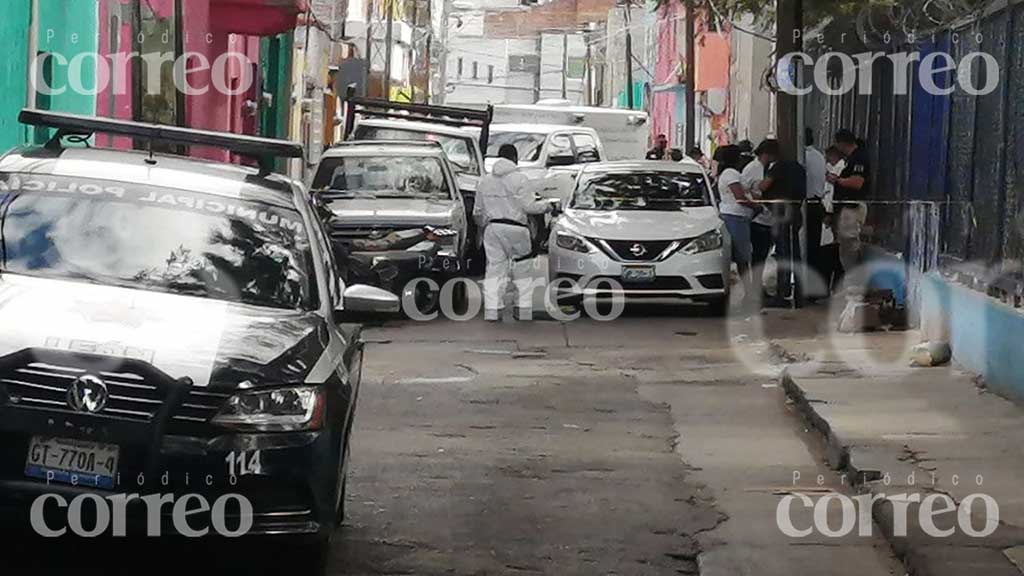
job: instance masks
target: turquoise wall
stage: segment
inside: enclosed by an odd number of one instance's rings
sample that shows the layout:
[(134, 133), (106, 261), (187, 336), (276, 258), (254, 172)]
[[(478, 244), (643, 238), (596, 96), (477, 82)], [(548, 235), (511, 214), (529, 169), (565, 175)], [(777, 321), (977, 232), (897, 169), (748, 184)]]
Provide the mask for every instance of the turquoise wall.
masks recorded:
[(3, 16), (0, 20), (0, 44), (5, 54), (0, 60), (0, 154), (12, 147), (23, 143), (25, 131), (17, 121), (17, 113), (24, 107), (27, 90), (27, 69), (28, 31), (31, 18), (31, 7), (30, 0), (4, 0)]
[[(38, 51), (61, 55), (68, 63), (81, 54), (96, 55), (98, 46), (97, 26), (98, 8), (96, 0), (39, 0)], [(69, 88), (69, 66), (54, 61), (51, 85), (56, 91), (65, 88), (64, 93), (51, 95), (48, 100), (40, 103), (47, 109), (58, 111), (88, 115), (94, 115), (96, 108), (96, 59), (90, 55), (81, 61), (81, 82), (86, 91), (80, 92)], [(38, 144), (48, 136), (41, 134), (35, 138)]]

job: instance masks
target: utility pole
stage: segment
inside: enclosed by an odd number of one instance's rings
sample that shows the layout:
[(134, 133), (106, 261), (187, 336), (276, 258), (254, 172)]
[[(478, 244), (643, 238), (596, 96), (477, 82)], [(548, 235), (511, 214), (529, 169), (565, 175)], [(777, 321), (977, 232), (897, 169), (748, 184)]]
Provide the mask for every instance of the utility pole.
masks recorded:
[(409, 0), (412, 5), (411, 25), (412, 31), (410, 38), (409, 71), (410, 97), (410, 102), (416, 103), (416, 70), (418, 63), (418, 56), (417, 37), (419, 33), (418, 10), (419, 0)]
[(632, 41), (631, 18), (631, 0), (626, 0), (624, 7), (625, 13), (625, 62), (627, 103), (630, 110), (635, 109), (633, 82), (633, 60)]
[(562, 66), (561, 89), (561, 98), (566, 101), (567, 98), (567, 85), (568, 63), (568, 37), (567, 32), (563, 31), (562, 38)]
[(586, 76), (585, 87), (585, 106), (593, 106), (593, 68), (591, 43), (592, 37), (590, 30), (592, 30), (592, 25), (584, 36), (585, 47), (586, 51), (585, 56), (585, 72)]
[(543, 61), (542, 57), (543, 51), (543, 37), (542, 33), (538, 31), (537, 33), (536, 46), (536, 53), (537, 55), (535, 77), (534, 96), (534, 102), (541, 100), (542, 76), (542, 67)]
[(387, 10), (386, 15), (385, 50), (384, 76), (383, 85), (384, 90), (383, 99), (390, 101), (391, 87), (391, 75), (393, 43), (394, 0), (384, 0), (384, 4)]
[(695, 144), (695, 134), (697, 119), (696, 115), (695, 88), (695, 71), (696, 67), (695, 50), (695, 9), (693, 0), (686, 0), (685, 7), (685, 31), (686, 51), (685, 58), (686, 62), (685, 99), (685, 150), (689, 151)]
[[(776, 55), (777, 61), (788, 55), (802, 51), (802, 31), (803, 27), (802, 8), (802, 0), (778, 0), (777, 7)], [(782, 159), (794, 160), (798, 158), (800, 131), (798, 124), (798, 96), (781, 91), (776, 91), (777, 106), (776, 133), (780, 146)], [(786, 81), (777, 78), (779, 84)], [(789, 69), (782, 72), (789, 74)]]

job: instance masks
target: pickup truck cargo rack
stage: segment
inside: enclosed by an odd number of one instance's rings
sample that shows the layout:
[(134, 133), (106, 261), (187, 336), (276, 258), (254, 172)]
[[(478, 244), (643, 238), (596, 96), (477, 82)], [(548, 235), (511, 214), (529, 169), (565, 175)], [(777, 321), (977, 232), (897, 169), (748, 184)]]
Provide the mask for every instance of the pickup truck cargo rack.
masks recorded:
[(480, 129), (480, 148), (486, 154), (490, 125), (493, 119), (493, 106), (489, 105), (483, 110), (479, 109), (399, 102), (356, 96), (354, 88), (349, 87), (345, 99), (346, 106), (343, 139), (348, 140), (353, 130), (356, 115), (371, 118), (381, 118), (425, 122), (457, 127), (475, 127)]

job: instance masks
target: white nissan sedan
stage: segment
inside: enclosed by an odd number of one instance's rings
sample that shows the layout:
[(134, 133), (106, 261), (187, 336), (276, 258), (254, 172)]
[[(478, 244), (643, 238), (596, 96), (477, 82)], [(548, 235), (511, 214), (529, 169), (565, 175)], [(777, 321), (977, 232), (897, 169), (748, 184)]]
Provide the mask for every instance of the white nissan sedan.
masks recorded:
[(728, 309), (731, 242), (717, 211), (707, 176), (696, 162), (641, 161), (597, 163), (585, 166), (577, 177), (574, 189), (563, 214), (553, 223), (549, 244), (549, 276), (560, 302), (577, 302), (585, 296), (610, 297), (621, 296), (628, 300), (644, 298), (669, 298), (709, 304), (716, 314), (724, 314)]

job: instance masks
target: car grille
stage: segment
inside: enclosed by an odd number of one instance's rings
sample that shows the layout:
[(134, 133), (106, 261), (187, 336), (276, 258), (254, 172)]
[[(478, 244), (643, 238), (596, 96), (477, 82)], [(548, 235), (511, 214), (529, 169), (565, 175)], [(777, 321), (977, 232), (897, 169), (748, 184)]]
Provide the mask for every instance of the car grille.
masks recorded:
[(605, 276), (595, 276), (589, 282), (587, 287), (603, 292), (607, 291), (610, 292), (612, 287), (622, 286), (622, 290), (633, 291), (669, 291), (690, 290), (692, 287), (686, 278), (665, 276), (656, 278), (652, 281), (648, 282), (629, 282), (617, 277)]
[(620, 260), (637, 262), (644, 261), (655, 261), (673, 244), (674, 240), (645, 241), (601, 240), (591, 240), (599, 245), (603, 244), (610, 251), (610, 255)]
[[(68, 390), (74, 380), (87, 373), (94, 374), (103, 380), (109, 392), (109, 398), (100, 415), (107, 415), (140, 422), (149, 422), (157, 414), (164, 402), (164, 392), (140, 374), (132, 372), (116, 371), (106, 371), (92, 372), (80, 367), (33, 361), (19, 365), (5, 367), (0, 373), (0, 383), (4, 388), (12, 404), (64, 413), (75, 413), (66, 400)], [(204, 423), (210, 420), (218, 411), (228, 395), (200, 390), (191, 390), (182, 405), (173, 416), (173, 421), (189, 423)]]
[(349, 241), (357, 239), (371, 239), (380, 240), (397, 229), (394, 228), (369, 227), (347, 228), (338, 228), (336, 227), (331, 230), (331, 235), (332, 239), (343, 241)]

